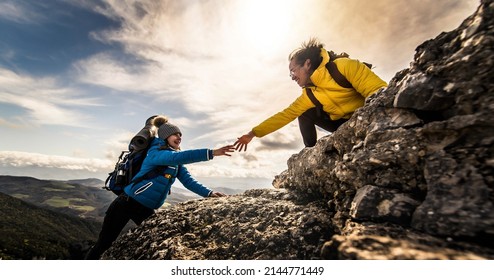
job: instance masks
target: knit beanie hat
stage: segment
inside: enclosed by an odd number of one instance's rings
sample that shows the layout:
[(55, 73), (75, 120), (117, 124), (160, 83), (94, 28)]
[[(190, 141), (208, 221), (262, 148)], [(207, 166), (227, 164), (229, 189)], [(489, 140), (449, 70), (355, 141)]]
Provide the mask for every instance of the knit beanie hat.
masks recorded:
[(158, 130), (158, 137), (165, 140), (170, 136), (177, 133), (180, 133), (181, 136), (182, 134), (179, 128), (176, 126), (168, 122), (161, 125)]

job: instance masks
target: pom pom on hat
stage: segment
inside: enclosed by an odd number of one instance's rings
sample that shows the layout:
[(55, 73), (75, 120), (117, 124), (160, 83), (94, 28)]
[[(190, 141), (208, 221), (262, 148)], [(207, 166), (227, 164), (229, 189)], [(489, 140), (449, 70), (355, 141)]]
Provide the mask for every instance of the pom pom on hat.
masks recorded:
[(168, 122), (168, 118), (166, 116), (160, 115), (155, 115), (157, 116), (153, 116), (151, 121), (153, 125), (159, 128), (162, 125)]

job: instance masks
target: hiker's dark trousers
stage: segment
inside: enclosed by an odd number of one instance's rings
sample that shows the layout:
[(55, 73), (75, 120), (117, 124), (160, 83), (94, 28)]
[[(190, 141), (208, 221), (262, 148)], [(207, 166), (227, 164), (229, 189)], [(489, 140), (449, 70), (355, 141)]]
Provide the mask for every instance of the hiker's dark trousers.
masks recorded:
[(145, 219), (154, 214), (154, 210), (146, 207), (129, 197), (125, 194), (121, 194), (111, 203), (107, 211), (99, 237), (95, 245), (91, 249), (86, 256), (86, 259), (93, 260), (99, 259), (102, 254), (108, 249), (117, 238), (122, 230), (131, 219), (138, 225), (142, 223)]
[(312, 147), (317, 143), (317, 138), (316, 125), (321, 128), (330, 132), (334, 132), (337, 128), (347, 121), (347, 119), (340, 119), (335, 121), (331, 120), (328, 114), (324, 112), (318, 115), (316, 108), (311, 108), (305, 112), (298, 118), (299, 126), (305, 146), (308, 147)]

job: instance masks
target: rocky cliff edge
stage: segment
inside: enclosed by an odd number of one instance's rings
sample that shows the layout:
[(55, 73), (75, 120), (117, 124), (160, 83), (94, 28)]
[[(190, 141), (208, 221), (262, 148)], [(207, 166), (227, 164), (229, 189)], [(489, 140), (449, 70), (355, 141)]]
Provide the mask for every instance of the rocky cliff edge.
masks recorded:
[(475, 13), (469, 17), (455, 30), (441, 34), (417, 47), (415, 57), (409, 68), (397, 73), (387, 88), (374, 95), (336, 132), (320, 139), (315, 147), (305, 149), (289, 158), (288, 169), (274, 178), (275, 189), (255, 189), (226, 198), (193, 200), (161, 211), (137, 228), (122, 236), (102, 258), (109, 259), (494, 259), (494, 120), (494, 31), (494, 4), (492, 0), (483, 0)]

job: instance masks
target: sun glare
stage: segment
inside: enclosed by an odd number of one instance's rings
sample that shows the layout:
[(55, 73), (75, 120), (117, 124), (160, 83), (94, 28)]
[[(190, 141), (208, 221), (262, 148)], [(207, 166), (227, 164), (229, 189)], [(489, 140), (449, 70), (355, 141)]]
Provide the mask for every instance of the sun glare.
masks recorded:
[(294, 10), (295, 6), (292, 1), (274, 0), (253, 0), (249, 1), (240, 1), (237, 11), (237, 18), (238, 30), (242, 33), (238, 36), (243, 36), (243, 40), (252, 48), (265, 55), (272, 55), (279, 51), (281, 46), (287, 41), (287, 33), (289, 33), (293, 18)]

